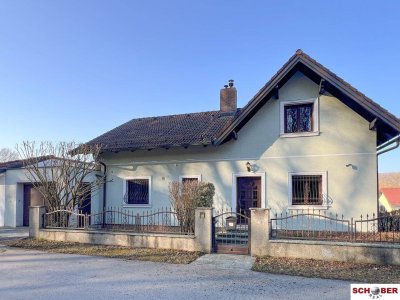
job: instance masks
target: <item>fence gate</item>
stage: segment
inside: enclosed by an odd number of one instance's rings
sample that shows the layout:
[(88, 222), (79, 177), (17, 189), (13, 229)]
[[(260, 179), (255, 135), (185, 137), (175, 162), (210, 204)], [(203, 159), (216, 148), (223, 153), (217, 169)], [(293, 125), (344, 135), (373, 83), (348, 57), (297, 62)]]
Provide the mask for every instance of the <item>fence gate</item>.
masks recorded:
[(215, 253), (234, 254), (241, 254), (246, 255), (250, 253), (250, 218), (243, 214), (231, 211), (222, 211), (213, 217), (213, 250)]

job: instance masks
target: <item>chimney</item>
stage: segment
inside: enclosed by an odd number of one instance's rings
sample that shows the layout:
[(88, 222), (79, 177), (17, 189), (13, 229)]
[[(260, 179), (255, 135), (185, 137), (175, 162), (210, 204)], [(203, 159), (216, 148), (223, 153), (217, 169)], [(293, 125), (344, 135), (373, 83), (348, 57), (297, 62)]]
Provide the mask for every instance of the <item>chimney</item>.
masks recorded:
[(220, 111), (223, 112), (232, 112), (236, 111), (237, 107), (237, 91), (235, 87), (234, 86), (234, 80), (229, 80), (229, 81), (228, 85), (224, 85), (224, 88), (220, 90)]

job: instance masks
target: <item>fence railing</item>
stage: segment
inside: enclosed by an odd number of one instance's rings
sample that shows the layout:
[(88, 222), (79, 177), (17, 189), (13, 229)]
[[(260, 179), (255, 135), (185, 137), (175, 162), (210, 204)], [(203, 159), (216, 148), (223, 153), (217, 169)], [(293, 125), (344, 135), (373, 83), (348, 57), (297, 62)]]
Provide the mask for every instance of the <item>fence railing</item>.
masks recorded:
[(190, 235), (194, 233), (194, 210), (185, 214), (176, 212), (171, 208), (162, 208), (154, 210), (137, 213), (124, 209), (111, 207), (101, 211), (90, 215), (68, 210), (60, 210), (49, 212), (44, 215), (44, 227), (49, 228), (92, 229), (98, 229), (114, 231), (126, 231), (138, 233), (164, 233)]
[(44, 214), (43, 223), (45, 228), (64, 228), (83, 229), (88, 227), (90, 223), (89, 215), (85, 214), (80, 211), (61, 209), (55, 210)]
[(271, 219), (271, 238), (280, 239), (294, 239), (319, 240), (357, 242), (375, 242), (400, 243), (400, 214), (381, 213), (377, 215), (373, 214), (372, 215), (360, 216), (360, 219), (345, 219), (343, 215), (327, 213), (326, 211), (316, 210), (292, 210), (292, 211), (279, 214), (275, 214), (275, 217)]

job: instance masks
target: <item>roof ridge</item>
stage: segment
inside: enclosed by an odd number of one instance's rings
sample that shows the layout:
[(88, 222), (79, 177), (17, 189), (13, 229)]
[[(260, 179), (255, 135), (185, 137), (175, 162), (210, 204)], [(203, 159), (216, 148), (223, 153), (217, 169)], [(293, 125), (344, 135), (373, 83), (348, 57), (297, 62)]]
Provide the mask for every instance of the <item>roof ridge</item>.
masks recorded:
[(129, 121), (128, 121), (125, 123), (135, 120), (141, 120), (159, 118), (176, 117), (181, 116), (197, 114), (217, 113), (221, 112), (222, 111), (216, 110), (212, 110), (214, 111), (205, 111), (186, 113), (173, 114), (156, 116), (141, 117), (137, 118), (133, 118)]

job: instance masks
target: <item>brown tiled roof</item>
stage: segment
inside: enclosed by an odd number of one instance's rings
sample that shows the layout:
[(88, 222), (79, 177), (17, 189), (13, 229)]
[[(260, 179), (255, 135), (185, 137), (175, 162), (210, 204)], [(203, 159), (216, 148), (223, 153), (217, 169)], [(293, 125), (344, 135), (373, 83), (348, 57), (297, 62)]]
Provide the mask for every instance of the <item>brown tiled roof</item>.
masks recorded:
[(214, 111), (174, 115), (133, 119), (90, 141), (88, 144), (98, 144), (102, 145), (104, 151), (115, 151), (145, 149), (162, 148), (168, 148), (176, 146), (203, 145), (210, 145), (222, 130), (228, 126), (239, 112), (239, 110), (235, 113), (225, 113), (218, 111)]
[(398, 173), (392, 172), (394, 173), (379, 173), (379, 187), (380, 189), (385, 188), (400, 188), (400, 173), (396, 172)]
[(323, 78), (326, 82), (326, 88), (330, 93), (339, 94), (338, 98), (369, 121), (377, 120), (377, 141), (379, 145), (389, 140), (400, 133), (400, 120), (395, 116), (367, 97), (341, 78), (300, 50), (297, 51), (242, 109), (233, 114), (229, 115), (216, 111), (148, 118), (134, 119), (92, 140), (87, 144), (102, 144), (104, 151), (113, 151), (160, 148), (167, 148), (175, 146), (204, 145), (212, 144), (217, 145), (221, 144), (232, 138), (232, 133), (240, 130), (252, 117), (274, 94), (276, 86), (281, 87), (295, 71), (301, 71), (318, 83)]

